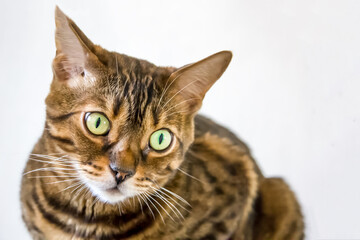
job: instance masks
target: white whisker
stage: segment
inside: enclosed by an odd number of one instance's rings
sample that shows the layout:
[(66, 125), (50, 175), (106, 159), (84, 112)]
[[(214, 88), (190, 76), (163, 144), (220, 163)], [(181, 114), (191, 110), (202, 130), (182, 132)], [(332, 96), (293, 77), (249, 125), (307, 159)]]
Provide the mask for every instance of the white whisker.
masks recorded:
[(75, 192), (75, 191), (81, 187), (82, 187), (83, 183), (82, 185), (82, 182), (80, 182), (79, 186), (78, 186), (74, 189), (71, 191), (71, 194)]
[(27, 175), (34, 172), (43, 171), (50, 171), (60, 173), (66, 175), (70, 175), (74, 173), (66, 173), (61, 171), (61, 170), (65, 170), (73, 172), (76, 172), (76, 170), (63, 168), (50, 167), (46, 167), (44, 168), (40, 168), (32, 170), (29, 171), (23, 174), (23, 176)]
[(180, 215), (182, 219), (184, 219), (183, 215), (181, 213), (177, 208), (175, 205), (174, 205), (164, 197), (161, 195), (156, 191), (155, 192), (156, 196), (160, 199), (170, 208), (172, 212), (174, 212), (176, 216), (180, 219)]
[(198, 181), (203, 184), (206, 184), (204, 182), (197, 178), (192, 175), (191, 175), (179, 168), (178, 169), (179, 171), (184, 174)]
[(143, 193), (140, 193), (139, 195), (140, 197), (144, 202), (146, 204), (152, 215), (154, 220), (155, 220), (155, 216), (151, 208), (147, 202), (147, 197), (143, 196)]
[(183, 206), (177, 201), (169, 195), (161, 190), (162, 189), (157, 189), (153, 187), (152, 187), (158, 194), (162, 194), (170, 199), (177, 205), (183, 209), (188, 212), (190, 212), (188, 209)]
[(59, 176), (53, 175), (51, 176), (32, 176), (34, 177), (28, 176), (28, 178), (78, 178), (78, 176)]
[(191, 206), (185, 199), (173, 192), (169, 190), (164, 187), (160, 187), (160, 189), (165, 191), (169, 193), (183, 202), (188, 205)]
[(143, 209), (142, 203), (141, 200), (140, 200), (138, 195), (136, 195), (138, 201), (142, 212), (142, 214), (144, 214)]
[(91, 209), (100, 199), (101, 198), (96, 197), (95, 198), (90, 206)]
[(178, 77), (182, 75), (183, 74), (179, 74), (179, 75), (175, 77), (169, 85), (167, 88), (166, 86), (169, 79), (168, 77), (165, 87), (165, 89), (164, 89), (162, 94), (160, 98), (157, 106), (155, 110), (156, 112), (162, 100), (162, 98), (163, 98), (170, 87)]
[(191, 112), (188, 110), (182, 110), (184, 111), (173, 112), (167, 115), (167, 117), (171, 116), (175, 114), (184, 113)]
[(155, 199), (151, 196), (151, 193), (150, 195), (147, 191), (147, 193), (144, 194), (148, 194), (149, 198), (150, 198), (156, 202), (154, 203), (157, 203), (165, 212), (175, 223), (175, 220), (173, 218), (165, 208)]
[(117, 205), (119, 211), (119, 215), (122, 215), (121, 206), (120, 208), (120, 203), (115, 204)]
[(58, 192), (59, 193), (67, 190), (68, 189), (75, 187), (79, 185), (81, 186), (82, 183), (79, 181), (76, 182), (76, 183), (69, 186), (65, 188)]
[(191, 82), (186, 85), (174, 94), (163, 106), (164, 109), (165, 107), (172, 99), (186, 88), (195, 83), (199, 81), (197, 80), (195, 80)]
[(29, 158), (29, 160), (38, 162), (50, 164), (62, 166), (71, 167), (74, 165), (68, 164), (60, 163), (49, 161), (41, 160), (39, 159)]
[[(192, 98), (182, 101), (179, 103), (173, 106), (168, 109), (167, 108), (165, 112), (162, 113), (165, 114), (171, 110), (172, 109), (180, 105), (192, 100), (197, 100), (195, 99), (202, 100), (199, 98)], [(164, 108), (163, 106), (162, 108)]]
[[(86, 187), (86, 185), (84, 184), (79, 185), (83, 187), (80, 188), (76, 191), (74, 197), (73, 195), (73, 199), (76, 199), (80, 194)], [(70, 193), (72, 193), (77, 189), (75, 189)]]
[[(67, 180), (62, 180), (48, 183), (45, 184), (55, 184), (60, 183), (67, 182), (71, 181), (69, 182), (77, 180), (75, 179), (65, 179)], [(81, 178), (76, 178), (79, 179)]]
[(148, 195), (144, 192), (142, 193), (145, 194), (146, 197), (149, 201), (154, 207), (155, 209), (159, 214), (161, 218), (163, 223), (165, 224), (165, 222), (161, 213), (154, 203), (150, 200), (152, 199), (148, 197), (150, 196)]

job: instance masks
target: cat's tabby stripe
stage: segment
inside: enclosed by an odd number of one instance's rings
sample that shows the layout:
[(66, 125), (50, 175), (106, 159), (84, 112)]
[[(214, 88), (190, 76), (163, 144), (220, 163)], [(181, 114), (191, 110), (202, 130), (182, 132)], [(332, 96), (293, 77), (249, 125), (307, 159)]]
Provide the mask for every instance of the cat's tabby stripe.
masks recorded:
[[(82, 238), (94, 237), (98, 239), (121, 239), (129, 237), (147, 229), (153, 225), (153, 221), (150, 220), (148, 213), (142, 214), (138, 212), (121, 215), (123, 216), (118, 215), (111, 218), (107, 215), (86, 215), (84, 211), (79, 212), (76, 207), (72, 207), (71, 203), (65, 204), (55, 198), (49, 198), (42, 194), (43, 198), (42, 204), (35, 190), (32, 193), (32, 197), (39, 211), (44, 218), (59, 229), (69, 234)], [(96, 236), (96, 228), (89, 232), (85, 230), (87, 224), (106, 224), (107, 227), (112, 226), (114, 230), (112, 233), (107, 233), (107, 235)], [(53, 211), (46, 210), (45, 206), (51, 207), (54, 210), (59, 211), (76, 219), (80, 223), (76, 225), (68, 224), (56, 216)], [(126, 225), (130, 222), (134, 222), (137, 223), (127, 227), (125, 231), (121, 231), (117, 228)]]
[(58, 116), (54, 116), (47, 112), (47, 116), (48, 120), (50, 120), (54, 122), (61, 122), (66, 120), (75, 114), (75, 112), (73, 112), (65, 114)]
[(47, 131), (48, 136), (52, 139), (60, 142), (64, 144), (70, 145), (73, 146), (74, 144), (74, 143), (71, 139), (63, 137), (53, 135), (50, 131)]
[(121, 100), (120, 96), (116, 96), (118, 97), (115, 97), (115, 101), (113, 109), (114, 116), (117, 116), (119, 114), (121, 103), (122, 105), (122, 100)]

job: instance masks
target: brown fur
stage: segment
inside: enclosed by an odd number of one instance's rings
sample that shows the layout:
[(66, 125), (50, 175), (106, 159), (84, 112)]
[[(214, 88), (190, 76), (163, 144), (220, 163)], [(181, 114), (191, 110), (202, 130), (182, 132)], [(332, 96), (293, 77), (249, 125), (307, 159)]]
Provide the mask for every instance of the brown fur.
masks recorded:
[[(54, 77), (49, 94), (46, 100), (47, 110), (45, 129), (28, 160), (22, 182), (21, 197), (23, 218), (33, 239), (278, 239), (303, 239), (303, 223), (300, 208), (293, 193), (281, 179), (264, 178), (246, 146), (232, 133), (208, 119), (196, 114), (207, 91), (222, 74), (230, 62), (231, 53), (226, 51), (218, 53), (198, 62), (179, 69), (168, 67), (158, 67), (148, 62), (106, 50), (92, 43), (73, 22), (57, 8), (56, 13), (56, 40), (57, 52), (53, 64)], [(86, 112), (101, 112), (109, 119), (111, 126), (109, 133), (103, 136), (95, 136), (88, 131), (84, 123), (84, 117)], [(149, 138), (154, 131), (164, 128), (169, 129), (174, 136), (170, 147), (163, 151), (154, 151), (149, 146)], [(110, 165), (115, 166), (123, 172), (132, 172), (133, 176), (117, 186)], [(107, 186), (115, 186), (112, 190)]]

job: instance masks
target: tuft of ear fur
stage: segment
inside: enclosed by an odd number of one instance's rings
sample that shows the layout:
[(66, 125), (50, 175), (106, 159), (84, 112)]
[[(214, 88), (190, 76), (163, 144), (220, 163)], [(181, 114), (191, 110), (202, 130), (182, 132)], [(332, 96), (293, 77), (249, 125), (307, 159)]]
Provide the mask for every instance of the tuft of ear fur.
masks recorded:
[(173, 96), (179, 94), (183, 97), (187, 104), (187, 111), (194, 113), (198, 111), (202, 105), (202, 101), (206, 93), (215, 82), (219, 79), (226, 69), (230, 62), (232, 58), (232, 53), (229, 51), (221, 51), (195, 63), (187, 65), (172, 73), (168, 81), (171, 83), (173, 82), (172, 92), (176, 92)]
[(66, 16), (60, 9), (59, 7), (56, 7), (55, 13), (56, 31), (55, 35), (56, 49), (56, 56), (53, 62), (53, 69), (56, 80), (65, 81), (78, 76), (85, 76), (85, 67), (87, 62), (92, 55), (91, 51), (94, 47), (93, 43), (87, 38), (71, 19)]

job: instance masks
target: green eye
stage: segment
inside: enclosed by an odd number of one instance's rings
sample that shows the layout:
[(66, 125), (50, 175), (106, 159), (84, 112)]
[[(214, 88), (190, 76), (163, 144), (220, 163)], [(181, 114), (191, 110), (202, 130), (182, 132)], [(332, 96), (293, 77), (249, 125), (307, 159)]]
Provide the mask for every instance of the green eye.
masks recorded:
[(171, 143), (172, 139), (172, 134), (168, 131), (170, 130), (163, 129), (162, 129), (155, 131), (150, 137), (150, 147), (154, 149), (155, 150), (160, 151), (165, 149), (168, 148)]
[(91, 113), (86, 113), (85, 118), (86, 125), (88, 129), (92, 134), (97, 135), (103, 135), (107, 134), (110, 129), (110, 123), (106, 116), (103, 114), (95, 112)]

